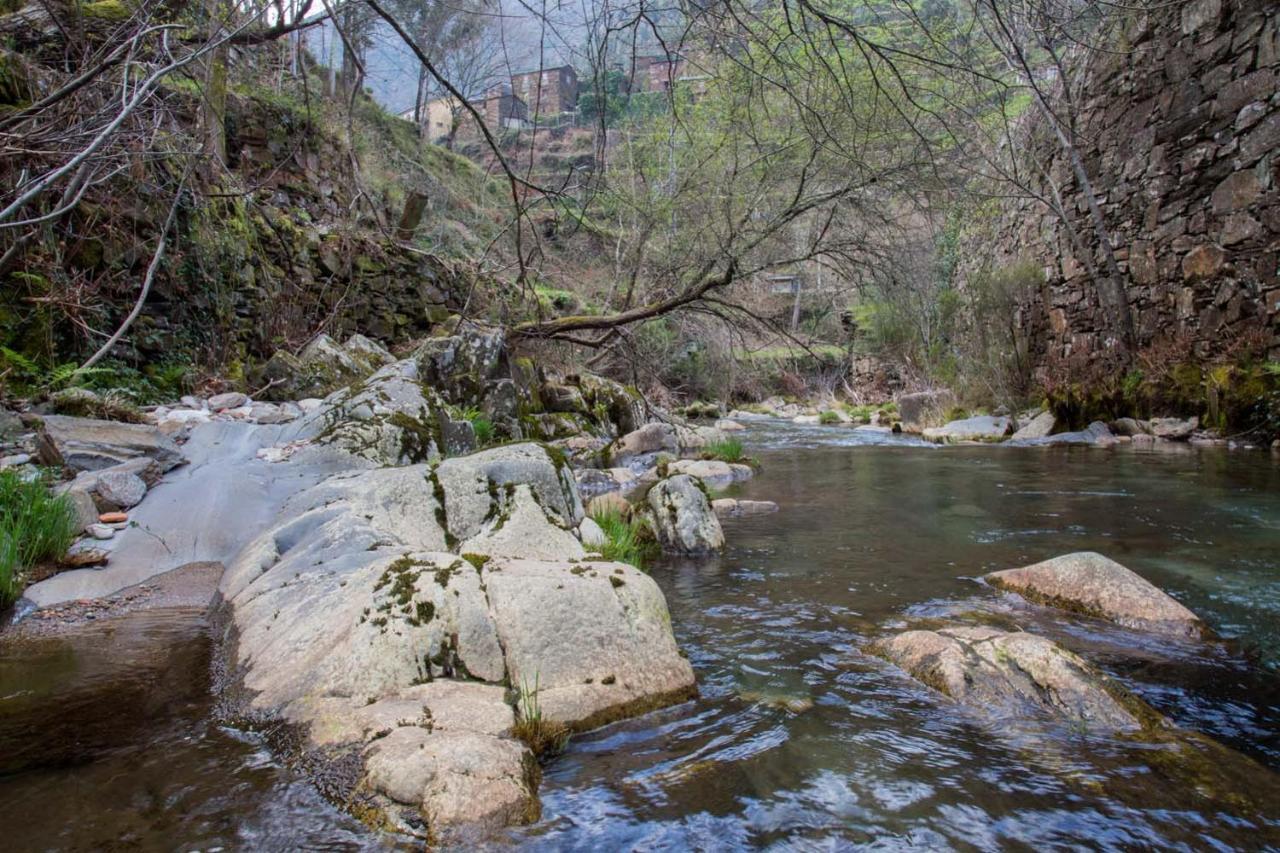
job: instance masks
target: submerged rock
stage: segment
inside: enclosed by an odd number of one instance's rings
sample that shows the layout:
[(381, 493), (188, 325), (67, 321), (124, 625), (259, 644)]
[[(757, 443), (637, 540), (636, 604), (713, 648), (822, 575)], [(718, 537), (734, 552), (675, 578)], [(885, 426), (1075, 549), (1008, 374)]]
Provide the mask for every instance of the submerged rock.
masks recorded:
[(775, 501), (741, 500), (729, 498), (720, 498), (712, 501), (712, 507), (717, 517), (733, 517), (765, 514), (776, 512), (779, 508)]
[(669, 463), (667, 470), (670, 474), (687, 474), (698, 479), (706, 486), (713, 489), (722, 489), (736, 482), (752, 478), (754, 471), (749, 465), (728, 463), (717, 460), (677, 460)]
[(1200, 636), (1207, 630), (1200, 618), (1174, 599), (1126, 567), (1098, 553), (1080, 552), (1061, 556), (1025, 567), (995, 572), (985, 576), (986, 580), (997, 588), (1013, 591), (1034, 602), (1106, 619), (1127, 627), (1186, 636)]
[(961, 703), (987, 713), (1015, 716), (1038, 712), (1093, 729), (1133, 733), (1159, 721), (1159, 715), (1079, 657), (1044, 638), (1024, 632), (1006, 632), (984, 627), (956, 627), (937, 630), (912, 630), (872, 644), (870, 651), (892, 662), (929, 687)]
[(715, 553), (724, 547), (723, 530), (700, 483), (688, 474), (679, 474), (660, 481), (650, 489), (647, 500), (651, 511), (654, 531), (663, 550), (670, 553), (693, 554)]

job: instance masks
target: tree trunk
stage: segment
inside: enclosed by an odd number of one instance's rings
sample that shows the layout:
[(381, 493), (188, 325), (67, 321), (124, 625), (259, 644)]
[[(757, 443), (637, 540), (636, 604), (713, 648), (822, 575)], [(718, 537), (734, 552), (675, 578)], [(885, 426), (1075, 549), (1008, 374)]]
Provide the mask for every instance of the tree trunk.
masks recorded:
[(406, 199), (404, 208), (396, 230), (396, 238), (402, 242), (407, 242), (412, 239), (417, 228), (420, 223), (426, 209), (428, 198), (426, 194), (415, 191), (409, 191)]

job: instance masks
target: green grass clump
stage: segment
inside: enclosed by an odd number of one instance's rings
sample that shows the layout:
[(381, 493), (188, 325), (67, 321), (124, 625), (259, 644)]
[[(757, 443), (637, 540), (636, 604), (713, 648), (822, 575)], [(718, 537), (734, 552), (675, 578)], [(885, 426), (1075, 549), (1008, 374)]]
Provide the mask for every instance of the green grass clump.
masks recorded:
[(839, 416), (836, 412), (828, 410), (820, 413), (819, 418), (819, 423), (823, 425), (833, 425), (842, 422)]
[(513, 735), (527, 745), (536, 757), (540, 758), (562, 752), (570, 736), (569, 728), (562, 723), (544, 719), (541, 711), (539, 697), (539, 676), (535, 673), (535, 682), (532, 689), (525, 680), (519, 689), (517, 705), (517, 721), (512, 731)]
[(743, 443), (739, 440), (734, 438), (727, 438), (723, 440), (709, 443), (702, 449), (701, 455), (702, 459), (711, 459), (723, 461), (729, 463), (742, 463), (747, 461), (745, 456)]
[(608, 509), (592, 515), (593, 520), (599, 525), (608, 540), (599, 550), (601, 555), (605, 560), (629, 563), (635, 567), (643, 569), (646, 562), (653, 556), (656, 549), (656, 543), (648, 526), (642, 518), (634, 517), (625, 517), (618, 509)]
[(40, 562), (62, 558), (77, 534), (77, 519), (74, 507), (65, 496), (53, 496), (44, 482), (26, 482), (13, 471), (0, 471), (0, 610), (6, 609), (19, 597), (25, 583), (25, 572)]

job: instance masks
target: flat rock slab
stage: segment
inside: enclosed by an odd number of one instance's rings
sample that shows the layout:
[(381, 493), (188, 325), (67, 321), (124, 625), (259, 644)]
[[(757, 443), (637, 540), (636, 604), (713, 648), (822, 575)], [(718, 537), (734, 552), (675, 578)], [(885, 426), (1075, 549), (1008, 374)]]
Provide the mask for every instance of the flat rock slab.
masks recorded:
[(53, 415), (43, 417), (37, 440), (39, 458), (43, 464), (62, 466), (81, 471), (109, 468), (132, 459), (147, 457), (154, 460), (164, 472), (184, 463), (186, 459), (175, 443), (153, 426)]
[(1039, 713), (1094, 729), (1116, 732), (1135, 732), (1160, 722), (1159, 715), (1075, 654), (1042, 637), (1024, 632), (1003, 632), (992, 628), (956, 627), (937, 630), (911, 630), (873, 644), (870, 651), (893, 662), (927, 686), (982, 713), (1018, 717)]
[(984, 578), (995, 587), (1016, 592), (1031, 601), (1108, 620), (1126, 627), (1192, 637), (1203, 635), (1207, 629), (1194, 613), (1140, 576), (1115, 561), (1095, 552), (1080, 552), (1061, 556), (1025, 567), (990, 573)]
[(952, 421), (940, 427), (924, 429), (923, 436), (927, 439), (940, 442), (973, 441), (997, 441), (1002, 439), (1012, 430), (1012, 422), (1010, 418), (1002, 416), (977, 416), (964, 419)]

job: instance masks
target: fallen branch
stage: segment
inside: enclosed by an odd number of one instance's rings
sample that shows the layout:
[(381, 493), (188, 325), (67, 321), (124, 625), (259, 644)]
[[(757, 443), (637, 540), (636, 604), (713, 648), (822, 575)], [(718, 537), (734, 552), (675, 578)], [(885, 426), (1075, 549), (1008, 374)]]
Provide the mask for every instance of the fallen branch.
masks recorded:
[(167, 242), (167, 238), (176, 216), (186, 184), (185, 175), (175, 195), (159, 237), (159, 241), (147, 268), (141, 290), (132, 310), (117, 330), (75, 373), (81, 373), (92, 367), (114, 347), (141, 313), (153, 282), (155, 274), (163, 257)]

